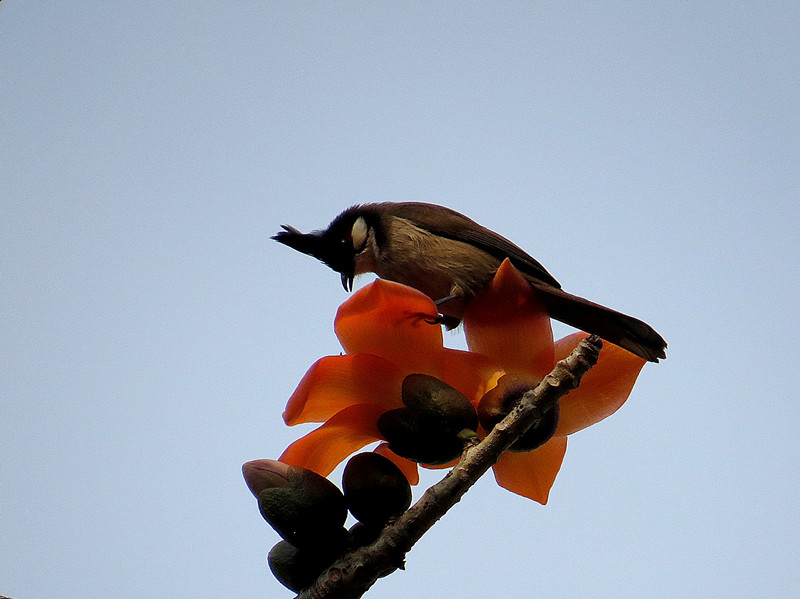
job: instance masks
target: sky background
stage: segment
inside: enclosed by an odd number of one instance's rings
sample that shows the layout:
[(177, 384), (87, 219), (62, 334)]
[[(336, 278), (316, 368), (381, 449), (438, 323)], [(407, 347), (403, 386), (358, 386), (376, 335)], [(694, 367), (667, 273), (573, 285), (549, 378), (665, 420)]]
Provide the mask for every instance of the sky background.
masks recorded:
[[(284, 222), (305, 230), (322, 227), (353, 202), (412, 200), (445, 204), (502, 233), (539, 259), (566, 289), (647, 320), (669, 341), (669, 359), (645, 367), (629, 400), (616, 415), (572, 438), (547, 507), (513, 495), (486, 477), (408, 554), (407, 570), (378, 581), (367, 597), (789, 597), (800, 587), (798, 322), (800, 243), (800, 10), (796, 2), (484, 2), (81, 2), (4, 0), (0, 10), (0, 593), (17, 598), (291, 597), (266, 568), (265, 556), (278, 537), (261, 518), (239, 472), (242, 462), (276, 457), (302, 432), (282, 424), (284, 403), (314, 360), (341, 351), (331, 326), (337, 306), (346, 298), (337, 273), (268, 239)], [(446, 335), (448, 346), (464, 347), (461, 333)]]

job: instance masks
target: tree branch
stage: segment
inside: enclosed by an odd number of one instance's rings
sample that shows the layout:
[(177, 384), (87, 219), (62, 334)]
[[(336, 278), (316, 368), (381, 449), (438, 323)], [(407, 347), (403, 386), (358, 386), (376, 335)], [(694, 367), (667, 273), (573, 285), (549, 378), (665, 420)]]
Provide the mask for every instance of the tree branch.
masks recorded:
[(428, 489), (420, 500), (395, 521), (386, 526), (379, 537), (371, 544), (357, 549), (343, 556), (324, 572), (313, 585), (299, 594), (295, 599), (356, 599), (361, 597), (378, 579), (404, 567), (405, 555), (413, 546), (466, 492), (532, 424), (557, 403), (559, 399), (577, 387), (582, 377), (597, 361), (603, 341), (593, 335), (582, 341), (568, 357), (557, 363), (555, 367), (535, 389), (526, 392), (516, 407), (479, 443), (472, 443), (464, 451), (457, 465), (440, 481)]

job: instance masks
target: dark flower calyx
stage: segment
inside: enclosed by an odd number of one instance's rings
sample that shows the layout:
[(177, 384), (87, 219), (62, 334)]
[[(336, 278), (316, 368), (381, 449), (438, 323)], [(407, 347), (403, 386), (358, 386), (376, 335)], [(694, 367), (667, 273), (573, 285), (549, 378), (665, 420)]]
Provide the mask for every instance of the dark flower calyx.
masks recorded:
[(286, 587), (298, 593), (312, 585), (323, 571), (329, 567), (339, 556), (340, 552), (331, 550), (325, 545), (307, 549), (300, 549), (283, 539), (271, 549), (268, 555), (268, 564), (275, 578)]
[(386, 412), (379, 418), (378, 427), (392, 451), (403, 457), (424, 464), (436, 465), (448, 463), (459, 457), (464, 445), (464, 439), (477, 429), (478, 418), (474, 408), (465, 395), (433, 376), (422, 374), (410, 374), (404, 380), (402, 386), (402, 400), (405, 407)]
[(344, 470), (342, 484), (345, 500), (348, 508), (355, 518), (364, 524), (381, 525), (400, 515), (411, 505), (411, 488), (403, 472), (388, 458), (373, 452), (365, 452), (353, 456), (348, 462)]

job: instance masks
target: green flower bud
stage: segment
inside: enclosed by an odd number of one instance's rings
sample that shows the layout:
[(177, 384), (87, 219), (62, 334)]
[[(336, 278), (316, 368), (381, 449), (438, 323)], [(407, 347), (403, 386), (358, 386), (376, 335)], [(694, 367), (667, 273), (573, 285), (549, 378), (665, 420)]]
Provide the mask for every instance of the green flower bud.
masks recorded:
[(290, 466), (271, 460), (258, 460), (246, 463), (243, 468), (248, 485), (257, 496), (262, 515), (281, 537), (298, 547), (303, 549), (323, 543), (334, 544), (343, 544), (343, 525), (348, 514), (342, 493), (336, 486), (325, 478), (309, 470), (295, 466)]

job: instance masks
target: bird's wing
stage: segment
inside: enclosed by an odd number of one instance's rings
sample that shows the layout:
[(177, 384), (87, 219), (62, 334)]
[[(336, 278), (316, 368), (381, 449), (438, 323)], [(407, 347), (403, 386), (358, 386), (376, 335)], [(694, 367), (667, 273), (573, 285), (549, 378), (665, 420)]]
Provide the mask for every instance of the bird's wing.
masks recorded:
[(491, 230), (478, 224), (460, 213), (445, 207), (429, 204), (408, 202), (394, 204), (391, 210), (393, 215), (407, 220), (416, 226), (437, 235), (470, 244), (501, 260), (509, 258), (515, 267), (523, 273), (539, 281), (557, 288), (561, 287), (557, 280), (536, 260), (520, 248), (505, 238)]

